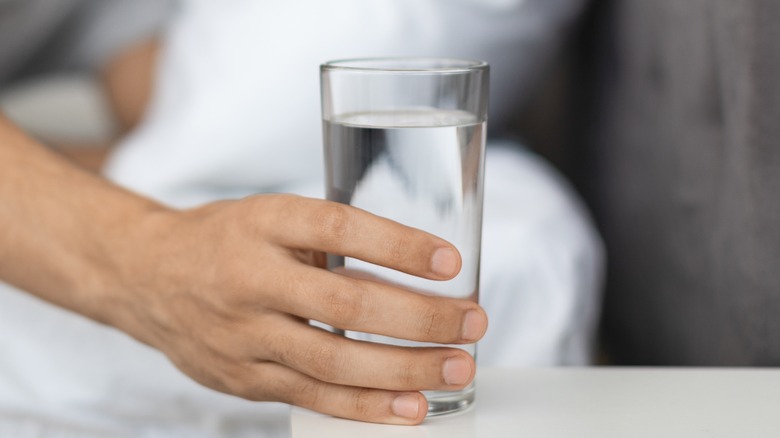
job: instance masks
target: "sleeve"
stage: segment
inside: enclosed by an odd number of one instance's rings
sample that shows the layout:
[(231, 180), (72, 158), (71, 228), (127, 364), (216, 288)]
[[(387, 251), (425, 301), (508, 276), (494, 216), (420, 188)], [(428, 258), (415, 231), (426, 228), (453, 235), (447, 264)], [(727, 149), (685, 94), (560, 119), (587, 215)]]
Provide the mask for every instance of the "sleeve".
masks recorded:
[[(159, 32), (173, 12), (177, 3), (173, 0), (67, 0), (55, 2), (44, 0), (9, 0), (14, 6), (10, 8), (0, 6), (0, 14), (7, 10), (7, 19), (0, 15), (0, 20), (4, 25), (0, 31), (0, 57), (3, 50), (14, 54), (14, 69), (8, 68), (6, 81), (24, 76), (44, 74), (56, 71), (80, 71), (97, 69), (124, 47)], [(2, 75), (2, 64), (4, 60), (0, 58), (0, 75)], [(5, 20), (11, 25), (5, 28)]]
[(44, 0), (1, 0), (0, 5), (0, 89), (18, 75), (20, 71), (35, 57), (63, 24), (78, 4), (79, 0), (63, 0), (46, 4)]
[(397, 56), (436, 56), (487, 60), (491, 65), (490, 125), (497, 130), (513, 121), (514, 114), (533, 89), (534, 79), (569, 23), (581, 9), (584, 0), (305, 0), (282, 2), (188, 0), (166, 34), (165, 47), (157, 73), (155, 93), (143, 125), (121, 144), (108, 163), (107, 175), (122, 185), (175, 205), (184, 206), (227, 197), (237, 197), (260, 191), (276, 191), (303, 180), (322, 179), (322, 160), (318, 64), (331, 59)]

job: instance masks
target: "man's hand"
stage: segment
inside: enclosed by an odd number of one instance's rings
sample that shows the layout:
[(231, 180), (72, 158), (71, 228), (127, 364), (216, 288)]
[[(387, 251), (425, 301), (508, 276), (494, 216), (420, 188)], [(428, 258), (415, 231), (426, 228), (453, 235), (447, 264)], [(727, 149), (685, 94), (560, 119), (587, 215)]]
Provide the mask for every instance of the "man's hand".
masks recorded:
[(487, 323), (485, 313), (477, 304), (464, 300), (427, 296), (370, 281), (324, 271), (324, 252), (349, 256), (429, 279), (444, 280), (454, 277), (460, 269), (460, 257), (452, 245), (436, 237), (345, 205), (293, 196), (269, 195), (217, 203), (193, 211), (158, 214), (139, 229), (153, 232), (136, 243), (143, 252), (128, 252), (121, 279), (109, 321), (142, 341), (162, 350), (178, 368), (200, 383), (217, 390), (252, 400), (280, 401), (347, 418), (383, 423), (414, 424), (421, 422), (427, 413), (427, 403), (419, 390), (457, 390), (469, 385), (475, 375), (475, 362), (467, 352), (452, 348), (405, 348), (351, 340), (308, 325), (309, 318), (343, 329), (374, 333), (411, 340), (451, 344), (473, 343), (483, 336)]
[(349, 277), (323, 269), (324, 253), (349, 256), (433, 280), (454, 278), (460, 268), (460, 256), (451, 244), (428, 234), (341, 204), (286, 195), (257, 196), (238, 201), (225, 201), (184, 212), (170, 209), (115, 186), (47, 151), (0, 116), (0, 278), (55, 304), (116, 327), (165, 353), (182, 371), (208, 387), (252, 400), (282, 401), (342, 417), (382, 423), (417, 424), (426, 416), (427, 404), (419, 390), (453, 390), (465, 387), (474, 378), (475, 364), (470, 354), (456, 348), (407, 348), (354, 341), (308, 325), (309, 318), (340, 328), (413, 340), (448, 344), (473, 343), (482, 337), (488, 324), (484, 311), (471, 301), (422, 295), (370, 280)]

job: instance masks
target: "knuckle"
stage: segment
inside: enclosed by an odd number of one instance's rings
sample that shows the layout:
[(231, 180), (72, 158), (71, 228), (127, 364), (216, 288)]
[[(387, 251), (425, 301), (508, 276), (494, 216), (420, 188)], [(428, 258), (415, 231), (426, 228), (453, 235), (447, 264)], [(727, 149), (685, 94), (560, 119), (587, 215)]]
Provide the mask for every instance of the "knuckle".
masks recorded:
[(230, 367), (225, 367), (223, 370), (224, 375), (223, 384), (227, 392), (238, 397), (250, 400), (257, 400), (262, 399), (262, 395), (252, 383), (247, 369), (240, 366), (234, 366)]
[(296, 345), (296, 340), (288, 334), (283, 333), (279, 333), (274, 336), (272, 341), (266, 343), (269, 347), (270, 358), (279, 363), (288, 364), (292, 363), (294, 358), (292, 354)]
[(268, 384), (269, 400), (285, 403), (317, 410), (323, 400), (323, 385), (314, 379), (300, 375), (290, 378), (265, 379)]
[(340, 377), (343, 366), (340, 352), (335, 342), (329, 341), (327, 342), (316, 342), (311, 345), (304, 351), (303, 356), (304, 363), (309, 367), (312, 377), (316, 378), (323, 381), (334, 382)]
[[(247, 204), (247, 212), (241, 212), (240, 221), (248, 226), (248, 230), (253, 230), (260, 235), (272, 234), (281, 228), (294, 217), (296, 208), (299, 204), (299, 199), (294, 196), (283, 194), (263, 194), (248, 197), (238, 202), (243, 202)], [(245, 239), (246, 235), (242, 234), (241, 238)], [(274, 214), (268, 214), (268, 212), (274, 212)]]
[(420, 368), (418, 364), (411, 360), (405, 360), (397, 367), (395, 379), (402, 386), (401, 390), (413, 390), (417, 389), (418, 381), (420, 374)]
[(242, 215), (240, 211), (237, 215), (240, 224), (248, 226), (250, 230), (254, 228), (262, 230), (273, 229), (276, 225), (276, 220), (279, 215), (268, 215), (266, 211), (273, 211), (277, 212), (284, 211), (282, 201), (277, 197), (273, 195), (254, 195), (238, 201), (244, 211)]
[(343, 288), (334, 289), (326, 293), (325, 300), (325, 306), (334, 322), (336, 322), (344, 329), (352, 328), (358, 325), (364, 317), (364, 313), (366, 309), (366, 295), (356, 287), (347, 287)]
[(323, 243), (327, 245), (336, 245), (342, 242), (347, 235), (352, 225), (351, 214), (345, 206), (337, 203), (324, 203), (313, 217), (314, 224), (319, 232), (318, 234)]
[(223, 258), (211, 268), (213, 275), (211, 284), (222, 286), (222, 293), (216, 294), (207, 294), (205, 297), (212, 305), (214, 309), (219, 309), (226, 315), (235, 315), (248, 309), (248, 305), (256, 300), (257, 293), (257, 289), (253, 283), (252, 276), (248, 271), (244, 263), (233, 259)]
[(411, 246), (408, 238), (404, 236), (399, 236), (394, 238), (388, 239), (388, 240), (385, 246), (386, 255), (389, 261), (395, 264), (401, 263), (408, 259), (408, 250)]
[(310, 379), (301, 379), (300, 381), (296, 382), (286, 395), (287, 399), (287, 403), (310, 408), (317, 410), (321, 408), (323, 401), (323, 386), (314, 380)]
[(443, 326), (446, 320), (443, 310), (436, 306), (428, 305), (423, 307), (418, 318), (418, 326), (422, 335), (427, 339), (440, 338), (445, 329)]
[(367, 418), (372, 412), (373, 405), (372, 400), (372, 390), (365, 388), (358, 388), (353, 393), (351, 399), (352, 410), (359, 418)]

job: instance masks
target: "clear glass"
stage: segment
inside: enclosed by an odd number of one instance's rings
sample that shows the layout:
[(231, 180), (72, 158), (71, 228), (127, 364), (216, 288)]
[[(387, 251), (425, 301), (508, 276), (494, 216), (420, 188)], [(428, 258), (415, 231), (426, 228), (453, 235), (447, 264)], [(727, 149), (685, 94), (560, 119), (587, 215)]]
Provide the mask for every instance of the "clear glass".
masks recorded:
[[(394, 58), (334, 61), (321, 66), (321, 79), (327, 198), (360, 208), (407, 225), (427, 231), (453, 243), (460, 251), (463, 261), (462, 270), (454, 279), (447, 281), (426, 280), (351, 258), (328, 255), (328, 268), (350, 275), (372, 278), (423, 293), (478, 301), (483, 194), (484, 157), (487, 115), (489, 68), (485, 62), (450, 59), (421, 58)], [(430, 416), (464, 410), (475, 400), (474, 383), (462, 391), (426, 391)], [(360, 340), (406, 346), (428, 346), (433, 345), (370, 334), (347, 331), (344, 335)], [(476, 355), (476, 344), (452, 346)]]

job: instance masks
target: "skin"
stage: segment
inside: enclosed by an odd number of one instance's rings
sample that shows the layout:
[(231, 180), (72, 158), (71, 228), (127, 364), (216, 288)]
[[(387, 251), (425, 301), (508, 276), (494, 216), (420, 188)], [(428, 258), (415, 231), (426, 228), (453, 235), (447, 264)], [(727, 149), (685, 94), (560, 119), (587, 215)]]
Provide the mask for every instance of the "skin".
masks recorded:
[(96, 173), (100, 173), (102, 167), (115, 142), (135, 128), (143, 118), (154, 88), (154, 73), (160, 50), (160, 44), (155, 38), (137, 43), (127, 48), (108, 61), (100, 73), (100, 82), (117, 127), (117, 138), (104, 144), (63, 144), (55, 139), (51, 139), (56, 150), (74, 164)]
[[(40, 298), (116, 328), (161, 351), (184, 373), (207, 387), (251, 400), (284, 402), (339, 417), (390, 424), (419, 424), (425, 417), (428, 405), (419, 390), (461, 390), (473, 380), (476, 368), (471, 356), (457, 348), (407, 348), (358, 342), (309, 326), (309, 318), (337, 327), (419, 341), (452, 344), (472, 343), (482, 338), (488, 326), (485, 311), (471, 301), (421, 295), (367, 279), (346, 276), (324, 270), (324, 253), (353, 257), (429, 279), (446, 281), (459, 273), (462, 258), (450, 243), (428, 234), (341, 204), (287, 195), (261, 195), (235, 201), (224, 201), (189, 210), (173, 210), (116, 186), (37, 143), (0, 115), (0, 278)], [(141, 117), (145, 99), (128, 102), (113, 90), (114, 108), (129, 104), (127, 130)], [(148, 69), (155, 58), (140, 56)]]

